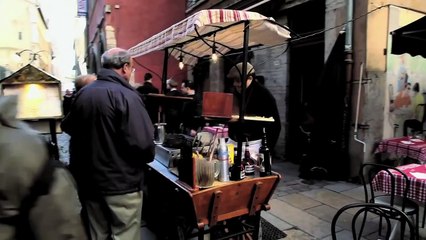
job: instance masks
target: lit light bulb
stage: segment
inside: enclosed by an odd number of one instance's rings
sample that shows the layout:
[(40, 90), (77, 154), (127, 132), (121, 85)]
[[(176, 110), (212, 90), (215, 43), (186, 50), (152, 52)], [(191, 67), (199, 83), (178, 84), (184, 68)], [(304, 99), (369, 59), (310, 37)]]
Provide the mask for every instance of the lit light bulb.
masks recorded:
[(218, 58), (217, 54), (215, 53), (214, 52), (211, 56), (212, 61), (215, 63), (217, 62)]
[(180, 60), (178, 67), (179, 65), (179, 69), (182, 70), (183, 70), (184, 66), (184, 63), (181, 61)]

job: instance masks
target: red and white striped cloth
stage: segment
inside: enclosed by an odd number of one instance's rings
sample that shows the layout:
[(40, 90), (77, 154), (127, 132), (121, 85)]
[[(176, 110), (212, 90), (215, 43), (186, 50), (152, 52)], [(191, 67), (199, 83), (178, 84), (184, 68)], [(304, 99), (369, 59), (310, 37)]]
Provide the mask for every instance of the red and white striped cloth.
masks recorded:
[(395, 154), (400, 157), (408, 157), (419, 161), (422, 163), (426, 163), (426, 141), (419, 139), (411, 139), (407, 137), (399, 137), (397, 138), (393, 138), (382, 140), (375, 151), (377, 153), (382, 153), (386, 152)]
[[(409, 164), (401, 166), (397, 167), (408, 176), (410, 183), (410, 188), (408, 194), (408, 198), (422, 202), (426, 202), (426, 165), (414, 164)], [(391, 179), (388, 173), (384, 171), (380, 171), (374, 178), (372, 182), (372, 186), (375, 191), (381, 191), (390, 194), (391, 192)], [(403, 195), (403, 191), (404, 179), (402, 175), (398, 172), (390, 170), (395, 177), (395, 194), (401, 196)]]
[[(249, 46), (262, 45), (272, 46), (284, 43), (290, 38), (290, 33), (287, 28), (280, 25), (272, 19), (255, 12), (224, 9), (210, 9), (206, 10), (202, 10), (190, 16), (145, 40), (130, 48), (129, 51), (133, 57), (141, 56), (157, 50), (162, 50), (172, 46), (176, 46), (177, 50), (170, 50), (172, 55), (177, 59), (182, 56), (182, 60), (185, 64), (192, 65), (196, 63), (198, 58), (211, 55), (212, 51), (211, 45), (215, 44), (216, 51), (224, 54), (233, 49), (241, 49), (243, 46), (244, 24), (237, 24), (245, 21), (249, 21)], [(205, 38), (200, 39), (198, 33)], [(220, 29), (226, 29), (217, 32), (215, 32)]]

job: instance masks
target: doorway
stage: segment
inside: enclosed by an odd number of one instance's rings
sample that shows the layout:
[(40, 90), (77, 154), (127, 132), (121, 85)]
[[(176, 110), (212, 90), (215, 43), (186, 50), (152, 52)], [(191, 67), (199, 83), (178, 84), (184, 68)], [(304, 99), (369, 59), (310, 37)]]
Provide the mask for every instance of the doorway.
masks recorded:
[[(305, 152), (307, 142), (306, 135), (301, 132), (300, 123), (306, 120), (306, 108), (310, 108), (309, 104), (316, 100), (314, 99), (317, 89), (317, 82), (324, 64), (324, 33), (300, 40), (295, 39), (291, 42), (290, 49), (289, 78), (287, 120), (286, 151), (285, 160), (300, 163)], [(289, 27), (299, 35), (304, 36), (323, 30), (325, 25), (325, 1), (310, 1), (293, 9), (288, 13)]]

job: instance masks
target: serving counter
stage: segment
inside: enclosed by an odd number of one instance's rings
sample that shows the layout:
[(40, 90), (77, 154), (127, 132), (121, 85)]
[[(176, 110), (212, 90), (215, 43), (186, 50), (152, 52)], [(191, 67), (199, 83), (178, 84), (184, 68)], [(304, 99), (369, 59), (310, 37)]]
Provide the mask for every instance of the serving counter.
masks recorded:
[[(247, 177), (242, 181), (215, 182), (212, 187), (204, 189), (196, 189), (183, 182), (168, 168), (162, 165), (159, 161), (155, 160), (150, 163), (149, 162), (145, 180), (146, 186), (146, 202), (144, 202), (144, 211), (146, 211), (148, 226), (161, 237), (168, 237), (171, 239), (188, 239), (197, 235), (199, 239), (204, 239), (204, 234), (209, 233), (216, 233), (215, 235), (211, 235), (211, 239), (222, 239), (216, 235), (225, 228), (228, 228), (227, 232), (229, 233), (225, 238), (229, 238), (229, 235), (237, 235), (249, 233), (253, 233), (253, 239), (257, 239), (259, 233), (260, 213), (263, 210), (269, 210), (270, 207), (268, 203), (281, 177), (279, 174), (275, 173), (271, 176), (263, 177)], [(232, 222), (240, 224), (237, 228), (231, 228), (228, 224)], [(238, 231), (229, 231), (229, 229), (238, 229)]]

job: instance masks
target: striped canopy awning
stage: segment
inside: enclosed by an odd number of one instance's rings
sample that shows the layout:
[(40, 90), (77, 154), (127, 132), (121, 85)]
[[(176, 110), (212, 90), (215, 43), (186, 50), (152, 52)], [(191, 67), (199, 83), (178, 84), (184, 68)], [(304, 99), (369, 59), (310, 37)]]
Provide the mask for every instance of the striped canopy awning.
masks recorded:
[(177, 60), (182, 56), (184, 64), (194, 65), (199, 58), (213, 54), (212, 53), (213, 42), (217, 52), (224, 54), (231, 50), (243, 48), (244, 26), (244, 22), (249, 22), (249, 41), (248, 46), (264, 45), (271, 46), (285, 43), (290, 37), (290, 33), (287, 28), (277, 23), (272, 19), (255, 12), (220, 9), (209, 9), (200, 11), (142, 42), (128, 49), (134, 58), (159, 50), (168, 49)]

